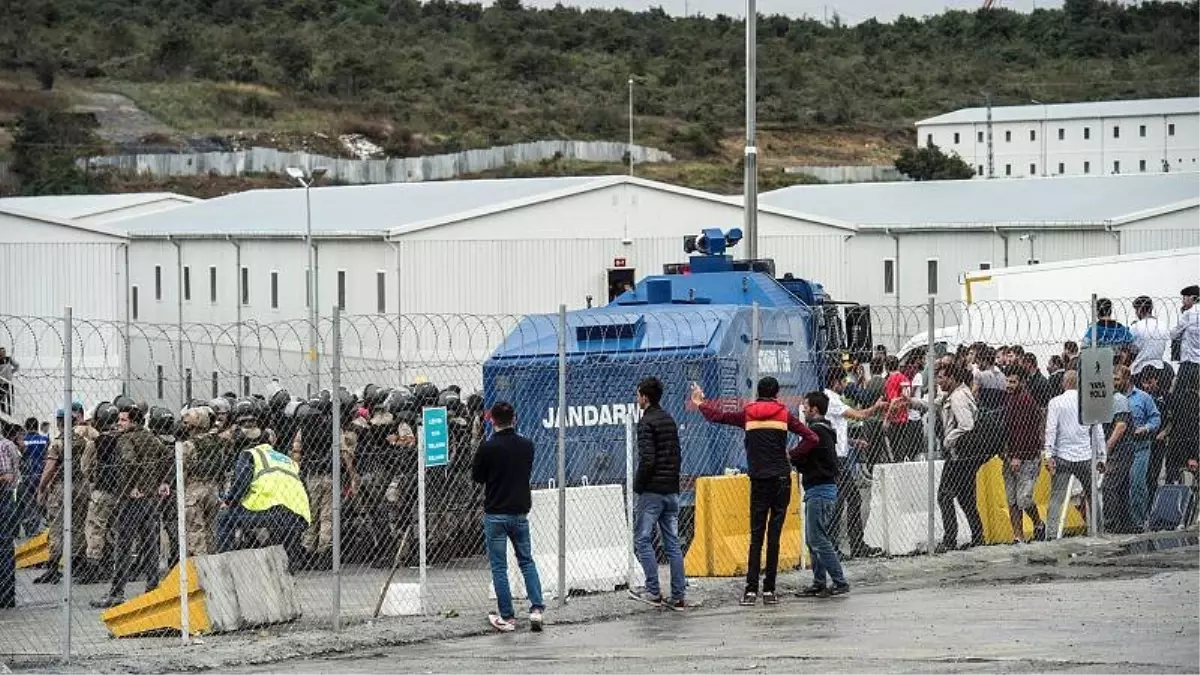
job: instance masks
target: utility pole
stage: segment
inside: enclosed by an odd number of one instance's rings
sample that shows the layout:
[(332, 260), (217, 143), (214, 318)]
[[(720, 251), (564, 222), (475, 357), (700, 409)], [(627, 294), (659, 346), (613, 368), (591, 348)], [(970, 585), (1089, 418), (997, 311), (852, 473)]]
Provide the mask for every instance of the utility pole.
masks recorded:
[(994, 155), (993, 134), (992, 107), (990, 94), (985, 93), (986, 107), (987, 112), (986, 117), (987, 153), (987, 178), (990, 179), (994, 178)]
[(631, 76), (628, 80), (628, 135), (629, 175), (634, 176), (634, 120), (633, 97), (633, 85), (634, 81)]
[(757, 177), (756, 118), (756, 0), (747, 0), (745, 36), (746, 40), (746, 70), (745, 75), (746, 97), (745, 105), (746, 117), (746, 134), (744, 154), (744, 216), (748, 258), (753, 260), (758, 258), (757, 219)]

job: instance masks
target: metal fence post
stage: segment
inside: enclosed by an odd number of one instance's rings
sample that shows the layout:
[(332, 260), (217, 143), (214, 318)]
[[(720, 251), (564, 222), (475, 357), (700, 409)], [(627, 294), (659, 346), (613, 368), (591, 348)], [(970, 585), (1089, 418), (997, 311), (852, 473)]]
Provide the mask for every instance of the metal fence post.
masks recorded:
[(750, 398), (754, 398), (757, 384), (760, 374), (760, 353), (761, 341), (760, 308), (758, 302), (753, 302), (751, 310), (751, 326), (750, 371), (751, 376), (750, 391)]
[(340, 332), (341, 307), (334, 305), (332, 319), (333, 358), (331, 365), (331, 397), (333, 408), (331, 449), (332, 457), (332, 562), (334, 577), (332, 623), (334, 631), (340, 631), (341, 584), (342, 580), (341, 559), (341, 520), (342, 498), (341, 469), (341, 399), (340, 395), (342, 344)]
[(63, 348), (64, 368), (63, 429), (62, 433), (63, 441), (63, 549), (62, 611), (63, 633), (61, 649), (62, 662), (66, 664), (70, 662), (71, 644), (71, 592), (73, 581), (72, 555), (73, 551), (73, 479), (73, 431), (74, 425), (73, 402), (73, 311), (71, 306), (65, 306), (64, 311), (63, 327), (64, 331)]
[[(1088, 535), (1094, 537), (1098, 535), (1100, 528), (1101, 520), (1099, 512), (1099, 475), (1097, 454), (1093, 448), (1090, 465), (1091, 487), (1089, 496), (1090, 504), (1088, 510)], [(1091, 322), (1089, 333), (1088, 347), (1094, 349), (1098, 347), (1099, 330), (1098, 321), (1097, 294), (1093, 293), (1091, 297), (1091, 304), (1090, 308)], [(1082, 391), (1082, 386), (1076, 386), (1081, 401), (1086, 392)], [(1063, 508), (1067, 510), (1070, 501), (1068, 488), (1067, 502)], [(1089, 427), (1089, 436), (1091, 431)]]
[(934, 458), (936, 447), (936, 425), (934, 415), (938, 414), (934, 404), (937, 387), (935, 382), (934, 357), (935, 323), (934, 315), (935, 309), (935, 297), (931, 295), (928, 300), (927, 339), (925, 374), (925, 384), (927, 388), (927, 411), (925, 417), (925, 424), (927, 453), (927, 507), (928, 511), (927, 524), (927, 540), (928, 554), (933, 555), (936, 550), (935, 531), (936, 526), (935, 511), (935, 497), (936, 487)]
[(181, 644), (186, 645), (190, 642), (190, 629), (189, 594), (188, 589), (189, 581), (187, 559), (188, 561), (186, 518), (186, 503), (184, 490), (185, 482), (183, 459), (184, 440), (177, 440), (175, 446), (175, 453), (174, 462), (176, 478), (175, 482), (176, 518), (179, 578), (180, 616)]
[(627, 585), (631, 591), (634, 587), (634, 581), (636, 577), (635, 566), (638, 562), (634, 548), (634, 531), (635, 521), (634, 510), (635, 506), (634, 485), (634, 475), (635, 465), (634, 461), (635, 443), (633, 420), (633, 415), (626, 415), (625, 422), (626, 478), (625, 482), (626, 494), (627, 519), (629, 552), (627, 578)]
[(559, 307), (558, 324), (558, 402), (557, 475), (558, 505), (558, 566), (557, 585), (559, 606), (564, 608), (567, 603), (566, 574), (567, 561), (566, 540), (566, 462), (565, 453), (566, 401), (566, 332), (567, 328), (566, 315), (566, 307), (564, 303)]

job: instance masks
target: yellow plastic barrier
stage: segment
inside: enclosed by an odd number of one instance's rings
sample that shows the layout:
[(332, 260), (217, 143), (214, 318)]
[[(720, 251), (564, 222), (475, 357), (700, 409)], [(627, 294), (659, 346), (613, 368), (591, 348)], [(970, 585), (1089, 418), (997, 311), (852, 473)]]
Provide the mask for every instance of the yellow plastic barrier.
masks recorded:
[(48, 531), (42, 530), (41, 532), (14, 547), (15, 565), (17, 569), (32, 567), (49, 561), (49, 554)]
[[(118, 638), (168, 630), (181, 631), (179, 568), (177, 564), (160, 583), (156, 589), (136, 597), (122, 604), (102, 612), (100, 617), (113, 636)], [(210, 629), (204, 595), (194, 563), (189, 559), (186, 563), (188, 567), (188, 608), (190, 633), (207, 633)]]
[[(690, 577), (729, 577), (745, 575), (750, 536), (749, 498), (750, 484), (748, 476), (742, 475), (698, 478), (695, 484), (695, 524), (693, 537), (685, 556), (685, 573)], [(801, 516), (801, 497), (797, 476), (793, 472), (791, 498), (781, 535), (779, 569), (788, 569), (802, 563), (806, 567), (810, 566), (809, 556), (803, 542)]]
[[(1000, 457), (994, 457), (982, 466), (976, 477), (977, 505), (983, 524), (985, 542), (990, 544), (1011, 542), (1013, 538), (1012, 526), (1009, 514), (1003, 476), (1004, 465)], [(1051, 477), (1047, 468), (1043, 465), (1034, 488), (1034, 502), (1042, 519), (1046, 519), (1051, 492)], [(1087, 530), (1086, 522), (1077, 508), (1073, 505), (1068, 508), (1064, 533), (1078, 534)], [(1023, 516), (1025, 537), (1031, 536), (1033, 532), (1032, 520), (1027, 516)]]

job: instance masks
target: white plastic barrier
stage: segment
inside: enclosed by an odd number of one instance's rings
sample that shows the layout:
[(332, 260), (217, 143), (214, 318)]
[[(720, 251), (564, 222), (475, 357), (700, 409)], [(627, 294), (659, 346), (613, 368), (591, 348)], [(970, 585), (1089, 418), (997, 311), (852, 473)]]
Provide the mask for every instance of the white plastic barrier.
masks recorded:
[[(891, 464), (882, 464), (874, 466), (869, 515), (863, 528), (867, 545), (880, 548), (890, 555), (904, 555), (926, 551), (928, 547), (928, 464), (923, 461)], [(961, 546), (971, 540), (971, 532), (964, 513), (956, 503), (958, 527), (958, 542)], [(934, 507), (935, 525), (935, 544), (941, 542), (944, 531), (935, 493)], [(943, 462), (939, 459), (933, 463), (936, 487), (940, 484)]]
[[(632, 535), (627, 524), (624, 490), (622, 485), (569, 487), (566, 491), (566, 514), (568, 526), (566, 533), (567, 557), (566, 581), (569, 591), (601, 592), (610, 591), (631, 581), (635, 587), (644, 583), (644, 574), (638, 564), (632, 563), (629, 551), (632, 544)], [(558, 489), (542, 489), (532, 491), (532, 507), (528, 516), (533, 557), (537, 566), (544, 599), (557, 598), (558, 560)], [(513, 598), (527, 598), (523, 579), (510, 541), (508, 549), (508, 576)], [(494, 585), (490, 590), (490, 597), (495, 598)]]

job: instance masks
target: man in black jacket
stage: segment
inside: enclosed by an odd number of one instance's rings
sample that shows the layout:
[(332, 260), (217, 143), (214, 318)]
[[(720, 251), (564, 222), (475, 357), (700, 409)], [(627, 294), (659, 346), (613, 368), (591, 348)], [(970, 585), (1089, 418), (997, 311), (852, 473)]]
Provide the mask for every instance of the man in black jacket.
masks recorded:
[(530, 531), (527, 516), (532, 506), (530, 483), (535, 451), (533, 443), (516, 433), (514, 426), (515, 412), (512, 405), (502, 401), (493, 405), (490, 412), (495, 431), (492, 437), (480, 445), (473, 460), (472, 477), (475, 482), (484, 484), (485, 537), (499, 613), (489, 615), (489, 623), (500, 632), (510, 632), (517, 628), (507, 568), (507, 547), (510, 540), (522, 574), (531, 606), (529, 615), (531, 630), (541, 632), (544, 607), (538, 570), (532, 555)]
[(631, 588), (630, 593), (634, 598), (656, 606), (664, 604), (660, 589), (657, 560), (653, 544), (654, 531), (657, 526), (670, 568), (671, 582), (671, 597), (666, 606), (677, 610), (685, 608), (686, 582), (683, 557), (678, 537), (680, 470), (680, 446), (676, 422), (660, 405), (664, 387), (657, 377), (648, 377), (640, 382), (637, 389), (638, 405), (643, 411), (637, 430), (639, 461), (633, 490), (637, 495), (634, 543), (636, 553), (645, 573), (645, 589), (640, 595)]
[[(806, 413), (808, 425), (819, 439), (816, 445), (798, 445), (788, 453), (802, 478), (804, 513), (805, 539), (812, 560), (813, 584), (799, 593), (802, 597), (827, 597), (846, 594), (849, 590), (834, 541), (837, 534), (831, 529), (836, 520), (837, 486), (839, 467), (836, 451), (836, 433), (825, 417), (829, 406), (829, 398), (825, 393), (817, 391), (806, 395)], [(832, 587), (826, 587), (827, 576), (832, 582)]]

